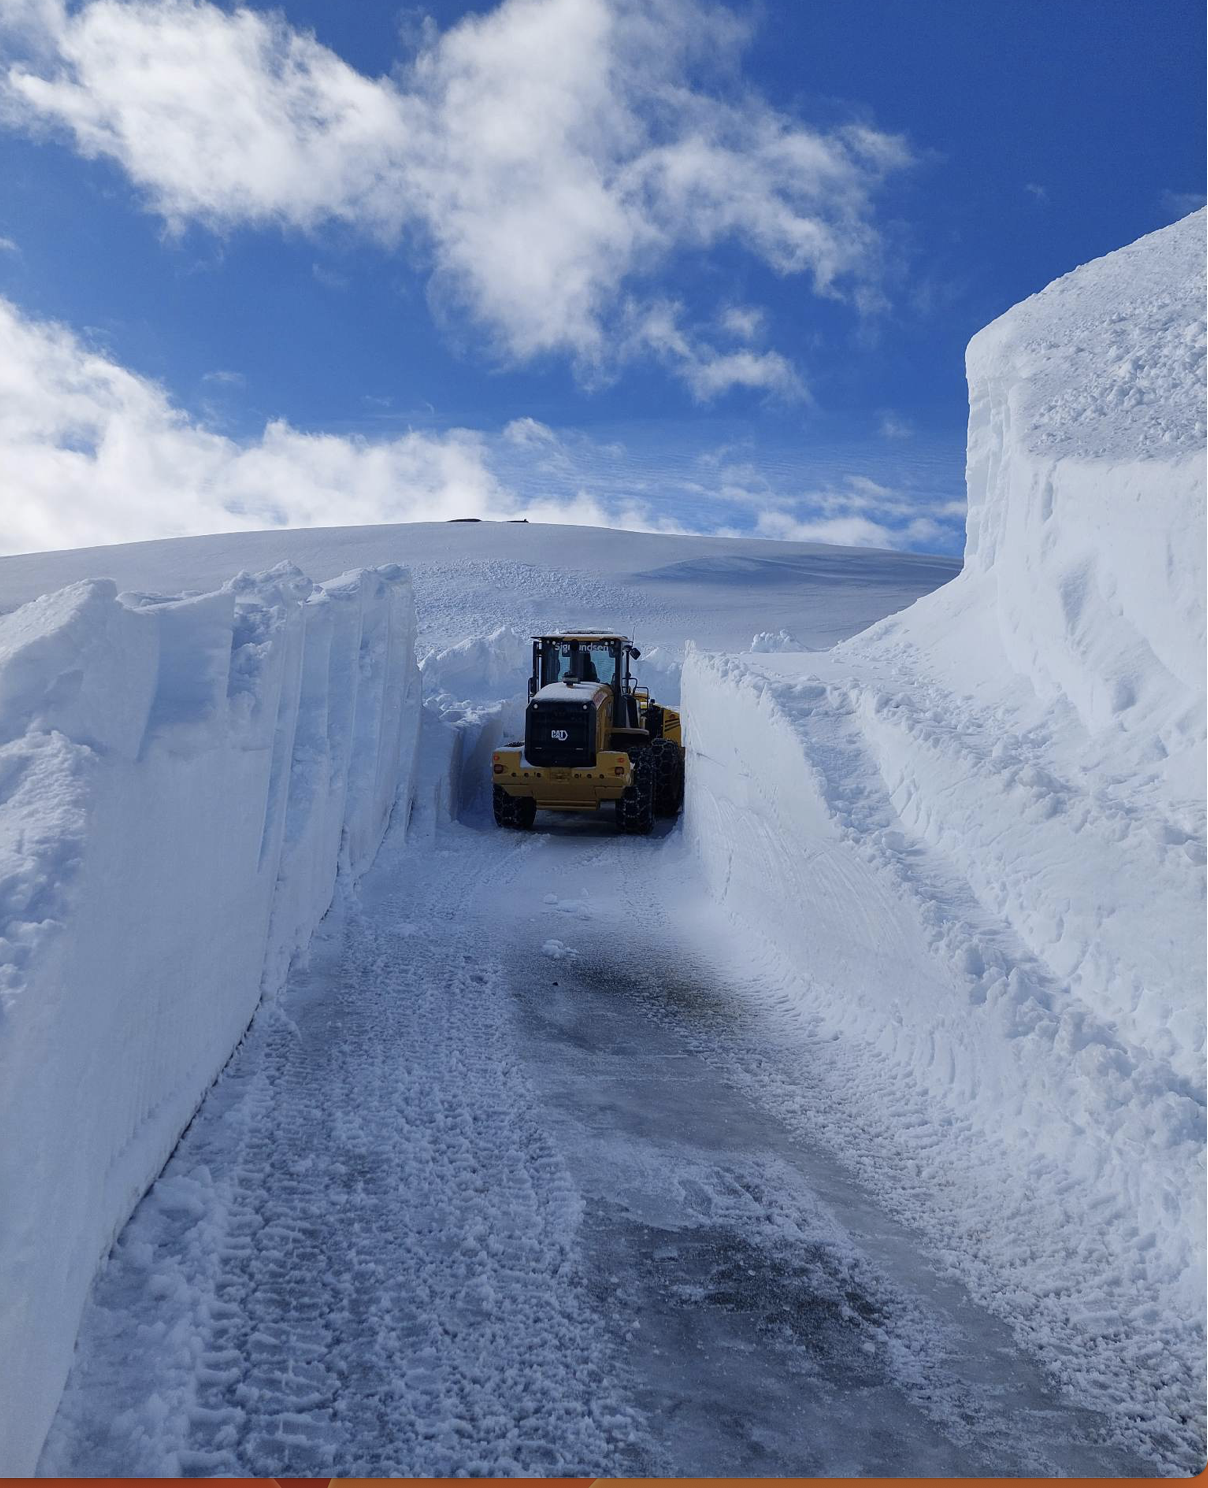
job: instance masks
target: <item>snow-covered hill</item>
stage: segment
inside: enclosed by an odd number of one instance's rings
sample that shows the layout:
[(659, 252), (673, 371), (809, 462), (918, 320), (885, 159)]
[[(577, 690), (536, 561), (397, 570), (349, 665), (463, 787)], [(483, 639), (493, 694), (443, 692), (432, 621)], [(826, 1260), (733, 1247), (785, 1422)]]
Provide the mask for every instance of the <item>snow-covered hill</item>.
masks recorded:
[(533, 523), (457, 522), (254, 532), (0, 558), (0, 612), (81, 578), (108, 577), (123, 590), (153, 590), (166, 594), (217, 589), (239, 570), (258, 572), (288, 560), (318, 582), (358, 567), (405, 563), (414, 581), (421, 646), (443, 648), (508, 625), (522, 632), (570, 623), (627, 627), (644, 649), (656, 644), (681, 657), (687, 640), (711, 650), (746, 649), (756, 631), (785, 627), (806, 645), (829, 645), (909, 603), (959, 572), (959, 560), (915, 554), (766, 540), (687, 537)]

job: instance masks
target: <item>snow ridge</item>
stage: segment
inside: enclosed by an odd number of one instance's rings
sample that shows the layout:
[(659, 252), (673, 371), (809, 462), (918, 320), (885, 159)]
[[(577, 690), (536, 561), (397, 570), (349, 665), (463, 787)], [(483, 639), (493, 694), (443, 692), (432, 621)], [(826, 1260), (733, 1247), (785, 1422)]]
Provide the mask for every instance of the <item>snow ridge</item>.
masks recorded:
[(31, 1471), (68, 1369), (80, 1313), (97, 1265), (237, 1043), (263, 993), (274, 993), (332, 899), (338, 865), (354, 877), (372, 861), (397, 794), (409, 794), (421, 711), (410, 581), (397, 566), (361, 571), (318, 586), (284, 563), (259, 577), (241, 574), (216, 592), (176, 597), (119, 593), (108, 579), (78, 583), (0, 619), (0, 1094), (0, 1213), (0, 1265), (7, 1280), (0, 1312), (0, 1461), (9, 1473)]

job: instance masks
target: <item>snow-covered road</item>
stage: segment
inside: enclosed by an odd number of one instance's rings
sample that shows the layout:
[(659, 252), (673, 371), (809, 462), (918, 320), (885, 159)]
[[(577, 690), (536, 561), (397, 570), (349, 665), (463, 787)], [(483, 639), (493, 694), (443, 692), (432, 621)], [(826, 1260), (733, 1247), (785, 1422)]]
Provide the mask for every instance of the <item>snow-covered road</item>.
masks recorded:
[(1104, 1422), (1064, 1401), (997, 1322), (930, 1266), (922, 1246), (808, 1132), (813, 1051), (770, 1030), (754, 1000), (720, 976), (693, 912), (693, 868), (677, 830), (647, 841), (615, 838), (604, 822), (569, 823), (523, 839), (497, 832), (472, 810), (441, 822), (423, 792), (410, 828), (397, 819), (373, 870), (328, 920), (281, 1001), (264, 1007), (168, 1165), (123, 1232), (86, 1311), (73, 1371), (40, 1465), (43, 1474), (652, 1475), (1127, 1474), (1139, 1466), (1110, 1448)]
[[(0, 1106), (1, 1312), (0, 1459), (22, 1470), (98, 1473), (1100, 1473), (1196, 1471), (1204, 1461), (1204, 217), (1201, 212), (1055, 281), (972, 340), (965, 561), (797, 543), (490, 522), (248, 533), (7, 558), (0, 569)], [(685, 712), (690, 759), (683, 827), (640, 842), (585, 821), (522, 837), (494, 831), (482, 809), (492, 747), (518, 730), (530, 632), (623, 623), (642, 646), (642, 679)], [(229, 1060), (157, 1181), (188, 1115)]]

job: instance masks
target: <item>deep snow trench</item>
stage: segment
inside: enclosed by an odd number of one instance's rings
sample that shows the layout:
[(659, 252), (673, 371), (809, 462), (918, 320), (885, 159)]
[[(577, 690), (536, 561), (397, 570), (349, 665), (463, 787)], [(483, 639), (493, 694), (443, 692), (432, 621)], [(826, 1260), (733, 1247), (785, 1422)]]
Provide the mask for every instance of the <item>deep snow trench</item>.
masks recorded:
[[(10, 1284), (0, 1298), (0, 1459), (15, 1468), (96, 1473), (1047, 1473), (1196, 1472), (1204, 1461), (1204, 434), (1203, 213), (1066, 275), (986, 328), (970, 345), (969, 525), (965, 561), (734, 539), (483, 523), (245, 534), (8, 559), (1, 564), (0, 780), (0, 1261)], [(618, 841), (604, 820), (515, 837), (488, 826), (489, 751), (517, 723), (529, 632), (571, 624), (623, 626), (641, 642), (643, 680), (685, 711), (689, 787), (682, 826), (647, 841)]]
[(832, 1154), (807, 1136), (818, 1050), (786, 1044), (757, 1001), (717, 969), (695, 900), (700, 889), (678, 828), (650, 840), (615, 839), (606, 822), (570, 822), (523, 838), (498, 832), (472, 803), (457, 817), (441, 808), (449, 729), (429, 713), (419, 800), (410, 826), (397, 815), (374, 868), (330, 915), (280, 1001), (266, 1003), (161, 1176), (128, 1223), (96, 1285), (80, 1332), (75, 1365), (39, 1466), (41, 1474), (188, 1475), (597, 1475), (1128, 1474), (1140, 1465), (1113, 1442), (1112, 1423), (1073, 1404)]

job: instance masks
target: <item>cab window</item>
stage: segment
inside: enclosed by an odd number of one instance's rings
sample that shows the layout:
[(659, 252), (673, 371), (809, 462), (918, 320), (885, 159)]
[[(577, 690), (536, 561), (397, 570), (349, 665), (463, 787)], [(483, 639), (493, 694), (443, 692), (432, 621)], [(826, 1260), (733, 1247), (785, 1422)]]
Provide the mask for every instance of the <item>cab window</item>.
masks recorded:
[(541, 668), (540, 685), (544, 686), (558, 681), (562, 675), (562, 648), (557, 641), (545, 641), (541, 647)]

